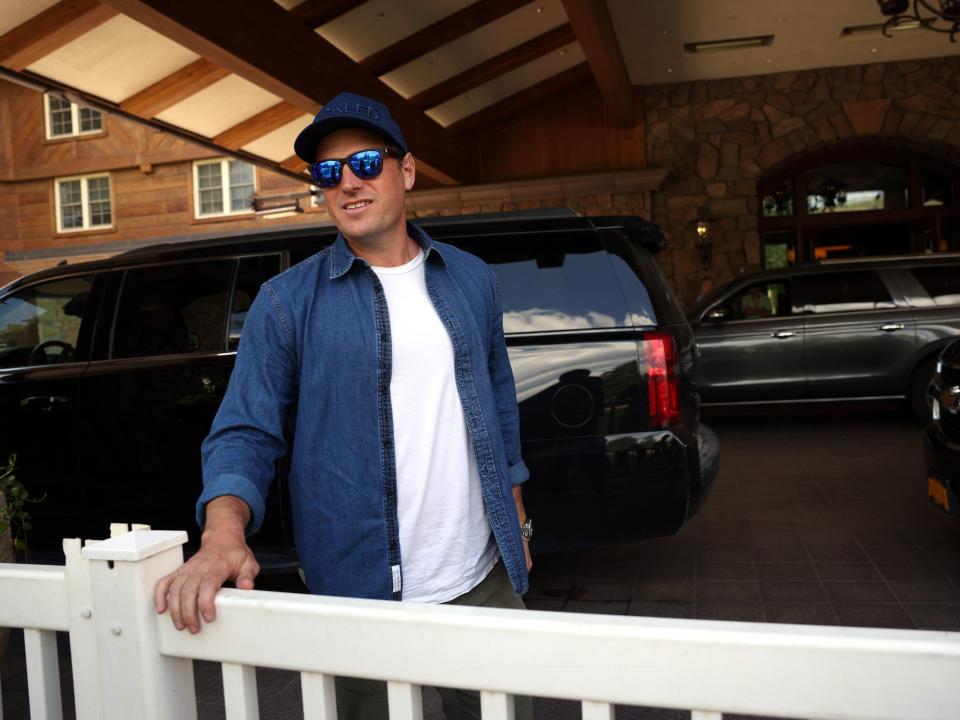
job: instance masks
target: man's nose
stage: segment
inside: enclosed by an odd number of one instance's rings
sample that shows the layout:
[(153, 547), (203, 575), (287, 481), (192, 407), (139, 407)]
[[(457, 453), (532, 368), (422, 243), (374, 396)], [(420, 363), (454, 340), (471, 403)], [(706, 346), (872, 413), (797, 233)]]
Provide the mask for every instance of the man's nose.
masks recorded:
[(362, 185), (362, 180), (357, 177), (348, 163), (344, 163), (341, 174), (341, 188), (345, 190), (358, 190)]

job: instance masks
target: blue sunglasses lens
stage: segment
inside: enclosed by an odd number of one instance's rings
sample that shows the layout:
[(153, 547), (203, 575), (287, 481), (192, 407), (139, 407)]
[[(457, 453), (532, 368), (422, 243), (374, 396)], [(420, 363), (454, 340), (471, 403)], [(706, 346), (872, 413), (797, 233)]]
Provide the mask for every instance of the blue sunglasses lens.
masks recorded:
[(342, 166), (340, 161), (336, 160), (328, 160), (310, 164), (310, 172), (313, 178), (320, 187), (325, 188), (330, 188), (334, 187), (340, 182)]
[(325, 160), (314, 163), (309, 166), (309, 172), (320, 188), (331, 188), (338, 185), (342, 177), (342, 163), (345, 161), (349, 162), (352, 172), (360, 179), (371, 179), (376, 177), (382, 172), (383, 164), (383, 156), (381, 150), (362, 150), (343, 160)]
[(361, 179), (370, 179), (379, 175), (382, 170), (382, 155), (380, 151), (376, 150), (367, 150), (354, 153), (349, 159), (350, 166), (353, 172)]

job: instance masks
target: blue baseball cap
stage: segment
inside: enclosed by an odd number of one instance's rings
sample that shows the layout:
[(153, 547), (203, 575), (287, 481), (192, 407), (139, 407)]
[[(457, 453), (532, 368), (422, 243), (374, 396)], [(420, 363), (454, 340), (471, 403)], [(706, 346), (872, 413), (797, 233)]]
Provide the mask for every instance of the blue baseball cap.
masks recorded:
[(392, 118), (387, 107), (378, 101), (359, 95), (345, 92), (339, 94), (327, 103), (314, 118), (313, 122), (301, 131), (294, 143), (295, 154), (308, 163), (316, 162), (316, 150), (319, 143), (325, 136), (337, 130), (347, 128), (359, 128), (369, 130), (383, 136), (397, 146), (405, 155), (408, 151), (405, 139), (399, 127)]

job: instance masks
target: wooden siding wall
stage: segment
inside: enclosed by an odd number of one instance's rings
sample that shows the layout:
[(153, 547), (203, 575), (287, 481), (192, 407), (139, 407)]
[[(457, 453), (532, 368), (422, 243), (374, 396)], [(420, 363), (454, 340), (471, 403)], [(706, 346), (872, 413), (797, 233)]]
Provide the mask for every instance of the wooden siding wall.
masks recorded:
[[(494, 182), (612, 170), (627, 170), (647, 167), (644, 123), (642, 118), (635, 127), (623, 130), (614, 128), (608, 120), (605, 105), (598, 89), (588, 84), (563, 93), (505, 120), (479, 129), (470, 134), (471, 144), (478, 148), (476, 174), (479, 182)], [(642, 108), (642, 93), (638, 87), (635, 102)]]
[[(0, 256), (0, 283), (11, 273), (18, 275), (52, 266), (64, 258), (72, 262), (104, 257), (103, 253), (89, 251), (98, 246), (132, 243), (146, 239), (249, 228), (274, 226), (301, 221), (303, 216), (271, 219), (250, 215), (198, 219), (193, 216), (193, 160), (217, 157), (214, 152), (184, 140), (105, 113), (103, 117), (104, 133), (75, 138), (48, 140), (45, 135), (43, 95), (10, 83), (0, 83)], [(114, 227), (101, 230), (56, 233), (54, 186), (56, 178), (100, 172), (110, 172)], [(309, 187), (283, 175), (257, 168), (257, 192), (268, 195), (303, 192)], [(300, 201), (311, 221), (327, 214), (321, 209), (312, 209), (307, 198)], [(17, 258), (24, 251), (46, 251), (43, 258)], [(15, 253), (13, 258), (2, 256), (6, 253)]]

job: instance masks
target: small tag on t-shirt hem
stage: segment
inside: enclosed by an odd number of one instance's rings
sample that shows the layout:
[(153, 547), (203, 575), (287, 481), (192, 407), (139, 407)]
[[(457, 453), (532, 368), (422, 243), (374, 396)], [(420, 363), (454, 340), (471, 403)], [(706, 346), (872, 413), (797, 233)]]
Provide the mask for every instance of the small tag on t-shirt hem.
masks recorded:
[(393, 592), (400, 592), (402, 588), (401, 570), (399, 565), (395, 565), (391, 567), (392, 573), (393, 588)]

